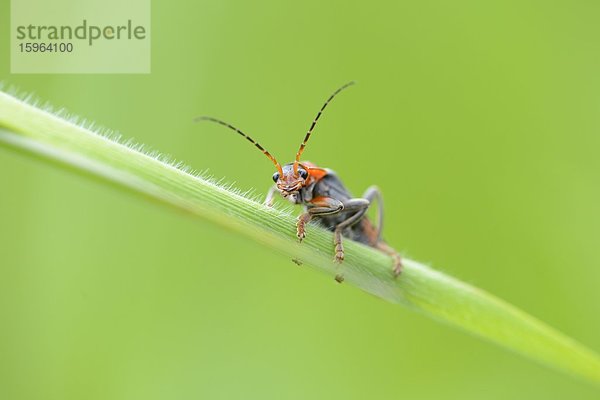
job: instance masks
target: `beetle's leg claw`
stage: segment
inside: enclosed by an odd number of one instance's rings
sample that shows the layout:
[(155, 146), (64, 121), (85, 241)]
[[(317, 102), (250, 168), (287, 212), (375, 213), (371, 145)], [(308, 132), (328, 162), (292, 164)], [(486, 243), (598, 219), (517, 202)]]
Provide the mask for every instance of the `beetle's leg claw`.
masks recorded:
[(296, 224), (297, 230), (297, 236), (300, 242), (306, 237), (305, 228), (306, 223), (310, 220), (311, 216), (308, 212), (299, 216)]
[(344, 259), (344, 248), (342, 242), (341, 232), (336, 231), (334, 235), (334, 239), (335, 253), (334, 262), (338, 263), (342, 263)]
[(402, 261), (400, 257), (398, 256), (396, 257), (394, 257), (394, 262), (395, 260), (393, 271), (395, 277), (399, 276), (401, 274), (403, 267)]
[(304, 227), (301, 228), (299, 225), (297, 228), (297, 235), (299, 242), (302, 242), (306, 235), (304, 229)]

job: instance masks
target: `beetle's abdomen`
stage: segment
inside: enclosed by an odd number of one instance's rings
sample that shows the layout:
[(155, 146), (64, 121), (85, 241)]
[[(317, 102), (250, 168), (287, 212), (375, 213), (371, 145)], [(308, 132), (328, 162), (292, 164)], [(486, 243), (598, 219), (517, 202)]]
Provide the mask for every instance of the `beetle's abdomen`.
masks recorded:
[[(343, 230), (342, 235), (347, 238), (367, 245), (373, 247), (378, 243), (378, 233), (372, 223), (366, 215), (355, 224)], [(314, 221), (324, 228), (333, 232), (339, 224), (347, 219), (350, 216), (342, 211), (341, 213), (329, 216), (314, 217)]]

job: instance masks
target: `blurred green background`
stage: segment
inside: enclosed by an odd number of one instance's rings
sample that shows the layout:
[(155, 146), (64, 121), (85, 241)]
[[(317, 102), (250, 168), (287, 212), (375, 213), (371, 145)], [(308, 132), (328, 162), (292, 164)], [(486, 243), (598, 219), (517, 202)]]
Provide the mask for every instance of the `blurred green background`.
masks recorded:
[[(291, 160), (310, 122), (331, 91), (351, 78), (360, 82), (331, 103), (305, 153), (307, 159), (336, 170), (357, 195), (372, 183), (381, 186), (386, 203), (386, 239), (406, 254), (496, 294), (595, 349), (600, 351), (600, 156), (600, 3), (588, 1), (544, 1), (302, 2), (252, 1), (152, 2), (152, 73), (148, 75), (10, 75), (9, 70), (9, 1), (1, 0), (0, 79), (47, 101), (106, 126), (246, 189), (266, 192), (271, 183), (272, 165), (249, 145), (217, 125), (192, 123), (193, 116), (208, 114), (225, 119), (254, 136), (282, 161)], [(328, 399), (507, 399), (597, 399), (597, 389), (465, 334), (294, 265), (288, 259), (212, 225), (200, 223), (155, 204), (2, 148), (0, 154), (0, 393), (1, 399), (171, 399), (175, 398)]]

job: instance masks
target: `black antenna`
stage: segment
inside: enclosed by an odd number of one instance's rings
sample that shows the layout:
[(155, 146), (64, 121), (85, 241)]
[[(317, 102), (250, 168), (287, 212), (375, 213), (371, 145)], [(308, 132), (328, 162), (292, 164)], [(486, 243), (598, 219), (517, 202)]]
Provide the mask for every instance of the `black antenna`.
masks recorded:
[(296, 158), (294, 164), (294, 172), (297, 173), (298, 164), (301, 156), (306, 146), (306, 144), (310, 137), (315, 126), (321, 115), (324, 110), (334, 97), (342, 91), (350, 86), (354, 85), (357, 82), (353, 81), (350, 81), (336, 90), (327, 100), (321, 108), (311, 125), (296, 155)]
[(228, 123), (218, 119), (212, 117), (206, 116), (201, 116), (194, 119), (195, 123), (204, 120), (211, 121), (217, 123), (226, 127), (236, 132), (245, 138), (255, 146), (273, 162), (277, 168), (281, 176), (283, 176), (283, 172), (281, 166), (277, 161), (274, 156), (273, 156), (264, 148), (257, 142), (249, 136), (237, 128)]

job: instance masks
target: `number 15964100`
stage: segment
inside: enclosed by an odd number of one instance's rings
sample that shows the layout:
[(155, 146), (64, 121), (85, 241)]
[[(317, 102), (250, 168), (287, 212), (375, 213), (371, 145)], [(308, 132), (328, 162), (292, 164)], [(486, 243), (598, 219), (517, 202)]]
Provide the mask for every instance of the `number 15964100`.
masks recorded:
[(18, 45), (21, 52), (30, 53), (60, 52), (61, 53), (69, 53), (73, 51), (73, 43), (34, 43), (21, 43)]

